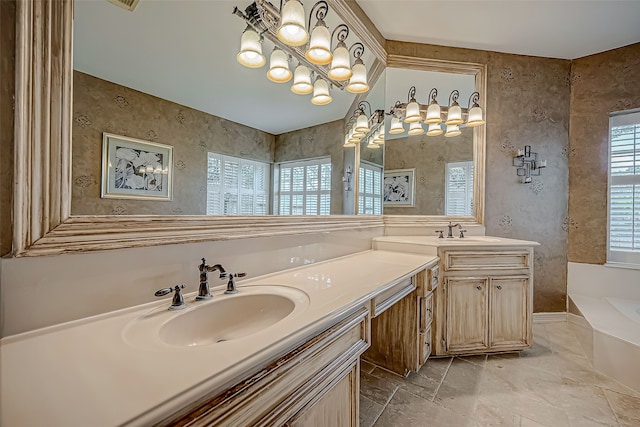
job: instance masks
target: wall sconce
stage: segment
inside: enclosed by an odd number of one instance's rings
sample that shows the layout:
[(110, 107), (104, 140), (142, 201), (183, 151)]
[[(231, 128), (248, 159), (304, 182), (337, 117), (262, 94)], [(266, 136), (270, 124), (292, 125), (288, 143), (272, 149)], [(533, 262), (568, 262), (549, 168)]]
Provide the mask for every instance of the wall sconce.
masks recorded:
[(403, 122), (410, 124), (408, 135), (422, 135), (425, 131), (421, 123), (427, 124), (428, 128), (426, 131), (428, 136), (437, 136), (442, 134), (446, 137), (460, 136), (462, 128), (479, 126), (485, 124), (482, 110), (478, 103), (481, 95), (477, 92), (473, 92), (470, 96), (467, 109), (458, 105), (459, 91), (455, 90), (450, 93), (448, 106), (440, 106), (436, 99), (438, 93), (436, 88), (432, 88), (429, 94), (430, 103), (426, 106), (416, 101), (416, 87), (412, 86), (409, 90), (406, 103), (396, 102), (389, 113), (392, 117), (389, 134), (400, 134), (405, 132)]
[[(275, 46), (270, 58), (270, 67), (267, 75), (270, 80), (276, 83), (287, 83), (293, 74), (288, 64), (292, 58), (297, 59), (298, 65), (295, 71), (294, 83), (291, 89), (293, 93), (305, 95), (313, 92), (312, 81), (321, 82), (322, 97), (313, 96), (312, 103), (316, 105), (325, 105), (331, 102), (328, 88), (338, 88), (353, 93), (364, 93), (368, 91), (367, 72), (362, 57), (365, 49), (363, 43), (355, 42), (349, 47), (346, 42), (350, 30), (347, 25), (339, 23), (331, 33), (324, 20), (330, 8), (325, 0), (319, 0), (313, 5), (307, 19), (303, 4), (298, 0), (280, 1), (280, 9), (267, 0), (255, 0), (243, 11), (235, 7), (232, 13), (243, 19), (247, 24), (241, 39), (241, 49), (237, 56), (238, 62), (247, 68), (261, 68), (267, 61), (262, 52), (262, 45), (266, 37)], [(317, 22), (312, 30), (311, 24), (313, 16)], [(333, 51), (331, 45), (336, 41)]]
[(531, 151), (531, 145), (525, 145), (524, 149), (517, 149), (517, 155), (513, 158), (513, 166), (517, 168), (517, 176), (521, 177), (521, 183), (531, 183), (532, 179), (532, 176), (541, 176), (541, 169), (545, 168), (547, 164), (547, 160), (538, 160), (538, 153)]
[(353, 174), (351, 165), (348, 165), (345, 171), (345, 174), (342, 179), (344, 183), (344, 191), (351, 191), (352, 189), (352, 182)]

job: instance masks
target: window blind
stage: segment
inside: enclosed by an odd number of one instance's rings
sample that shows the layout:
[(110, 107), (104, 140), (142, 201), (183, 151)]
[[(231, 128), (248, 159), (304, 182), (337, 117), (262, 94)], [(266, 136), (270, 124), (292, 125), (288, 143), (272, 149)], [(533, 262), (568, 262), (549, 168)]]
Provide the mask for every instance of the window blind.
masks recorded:
[(454, 162), (446, 164), (445, 179), (445, 215), (451, 215), (468, 216), (473, 215), (473, 161), (466, 161), (464, 162)]
[(331, 161), (329, 157), (324, 158), (281, 163), (275, 168), (279, 171), (277, 187), (277, 199), (275, 209), (279, 215), (330, 215), (331, 195)]
[(635, 264), (640, 264), (640, 111), (623, 114), (615, 115), (610, 118), (609, 196), (608, 261)]
[(268, 215), (268, 198), (270, 165), (266, 163), (243, 159), (209, 152), (208, 156), (207, 193), (207, 215)]
[(361, 161), (358, 179), (358, 214), (382, 215), (382, 178), (383, 170), (381, 166), (363, 161)]

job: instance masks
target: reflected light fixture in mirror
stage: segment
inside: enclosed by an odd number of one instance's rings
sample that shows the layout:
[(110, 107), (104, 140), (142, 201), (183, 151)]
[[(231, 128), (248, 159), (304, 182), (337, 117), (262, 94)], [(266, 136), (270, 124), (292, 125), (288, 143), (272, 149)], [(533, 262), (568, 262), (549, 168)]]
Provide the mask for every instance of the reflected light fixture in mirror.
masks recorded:
[[(305, 11), (299, 0), (287, 0), (280, 11), (267, 0), (256, 0), (247, 7), (244, 12), (235, 7), (233, 13), (243, 19), (248, 24), (241, 39), (241, 49), (237, 57), (239, 63), (250, 68), (260, 68), (265, 62), (261, 46), (265, 37), (273, 43), (275, 47), (271, 55), (270, 67), (267, 73), (269, 80), (278, 83), (288, 82), (292, 75), (289, 66), (291, 58), (297, 58), (299, 72), (291, 89), (293, 93), (303, 95), (311, 93), (307, 82), (323, 80), (327, 86), (327, 91), (331, 88), (345, 89), (351, 93), (364, 93), (368, 91), (367, 72), (362, 56), (364, 52), (364, 45), (358, 41), (348, 47), (346, 40), (350, 31), (348, 26), (344, 23), (337, 25), (331, 34), (324, 20), (329, 10), (327, 2), (323, 0), (316, 2), (311, 9), (308, 19), (309, 29), (311, 25), (311, 19), (315, 14), (316, 22), (310, 38), (305, 25)], [(321, 94), (312, 96), (311, 102), (315, 105), (325, 105), (331, 102), (332, 97), (324, 92), (324, 84), (320, 84)], [(337, 42), (335, 50), (331, 51), (331, 45), (334, 38)], [(351, 63), (351, 55), (354, 59), (353, 67)]]
[[(347, 122), (344, 147), (353, 147), (357, 145), (364, 139), (367, 143), (367, 147), (372, 148), (380, 148), (377, 146), (384, 143), (384, 110), (372, 110), (370, 103), (366, 101), (361, 101), (357, 108)], [(364, 110), (368, 108), (368, 113)]]
[[(443, 134), (442, 123), (446, 126), (445, 137), (454, 137), (461, 134), (460, 126), (467, 127), (475, 127), (485, 124), (482, 110), (478, 103), (480, 96), (479, 92), (473, 92), (469, 99), (468, 108), (463, 108), (458, 104), (459, 90), (453, 90), (450, 95), (448, 107), (441, 107), (436, 100), (438, 92), (436, 88), (432, 88), (429, 94), (430, 104), (426, 105), (419, 104), (416, 100), (416, 87), (412, 86), (409, 90), (406, 103), (396, 102), (389, 113), (392, 117), (389, 133), (396, 135), (402, 134), (405, 130), (401, 122), (410, 123), (408, 135), (420, 135), (424, 133), (422, 122), (428, 124), (427, 136), (437, 136)], [(466, 124), (463, 117), (467, 117)]]

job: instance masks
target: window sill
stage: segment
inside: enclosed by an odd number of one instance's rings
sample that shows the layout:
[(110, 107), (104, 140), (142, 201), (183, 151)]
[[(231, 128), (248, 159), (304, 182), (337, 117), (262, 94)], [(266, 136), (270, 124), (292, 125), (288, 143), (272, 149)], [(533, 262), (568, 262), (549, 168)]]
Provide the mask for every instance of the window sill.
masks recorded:
[(636, 270), (640, 270), (640, 264), (627, 263), (615, 262), (606, 262), (604, 265), (605, 267), (618, 268)]

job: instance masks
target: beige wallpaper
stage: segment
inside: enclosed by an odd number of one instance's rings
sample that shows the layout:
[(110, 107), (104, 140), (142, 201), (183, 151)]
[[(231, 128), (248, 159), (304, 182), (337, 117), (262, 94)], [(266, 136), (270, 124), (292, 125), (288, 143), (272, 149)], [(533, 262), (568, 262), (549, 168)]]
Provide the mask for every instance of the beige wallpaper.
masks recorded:
[(457, 137), (447, 138), (443, 136), (431, 137), (424, 134), (420, 136), (410, 136), (386, 141), (385, 150), (385, 170), (404, 169), (415, 168), (415, 207), (396, 207), (384, 206), (384, 213), (391, 215), (403, 214), (416, 215), (445, 215), (445, 176), (446, 162), (473, 161), (473, 131), (469, 129), (463, 129), (463, 133)]
[[(569, 77), (570, 61), (428, 45), (387, 41), (387, 53), (488, 64), (487, 122), (486, 225), (486, 234), (491, 235), (537, 241), (542, 245), (535, 250), (534, 312), (565, 311), (566, 305), (567, 204), (568, 180), (568, 138), (570, 81)], [(530, 184), (520, 184), (511, 158), (518, 149), (529, 143), (548, 163), (548, 167)]]
[[(207, 152), (211, 151), (223, 154), (272, 163), (275, 140), (273, 135), (116, 84), (80, 72), (74, 71), (73, 152), (73, 173), (72, 214), (206, 214), (206, 186)], [(172, 201), (148, 201), (100, 198), (102, 132), (111, 133), (174, 146), (174, 196)]]
[(343, 185), (342, 181), (344, 160), (344, 128), (342, 119), (332, 122), (290, 132), (276, 136), (274, 161), (279, 162), (320, 157), (330, 156), (332, 165), (331, 202), (331, 214), (343, 214), (343, 198), (342, 193)]
[(0, 257), (11, 251), (12, 239), (11, 219), (12, 215), (13, 147), (13, 124), (14, 120), (13, 109), (13, 98), (15, 87), (15, 1), (0, 1), (0, 50), (2, 54), (0, 60)]
[(572, 61), (572, 80), (571, 103), (569, 163), (570, 167), (569, 182), (569, 216), (568, 220), (569, 236), (568, 260), (572, 262), (603, 264), (606, 260), (607, 218), (608, 130), (609, 112), (640, 108), (640, 43), (591, 56)]

